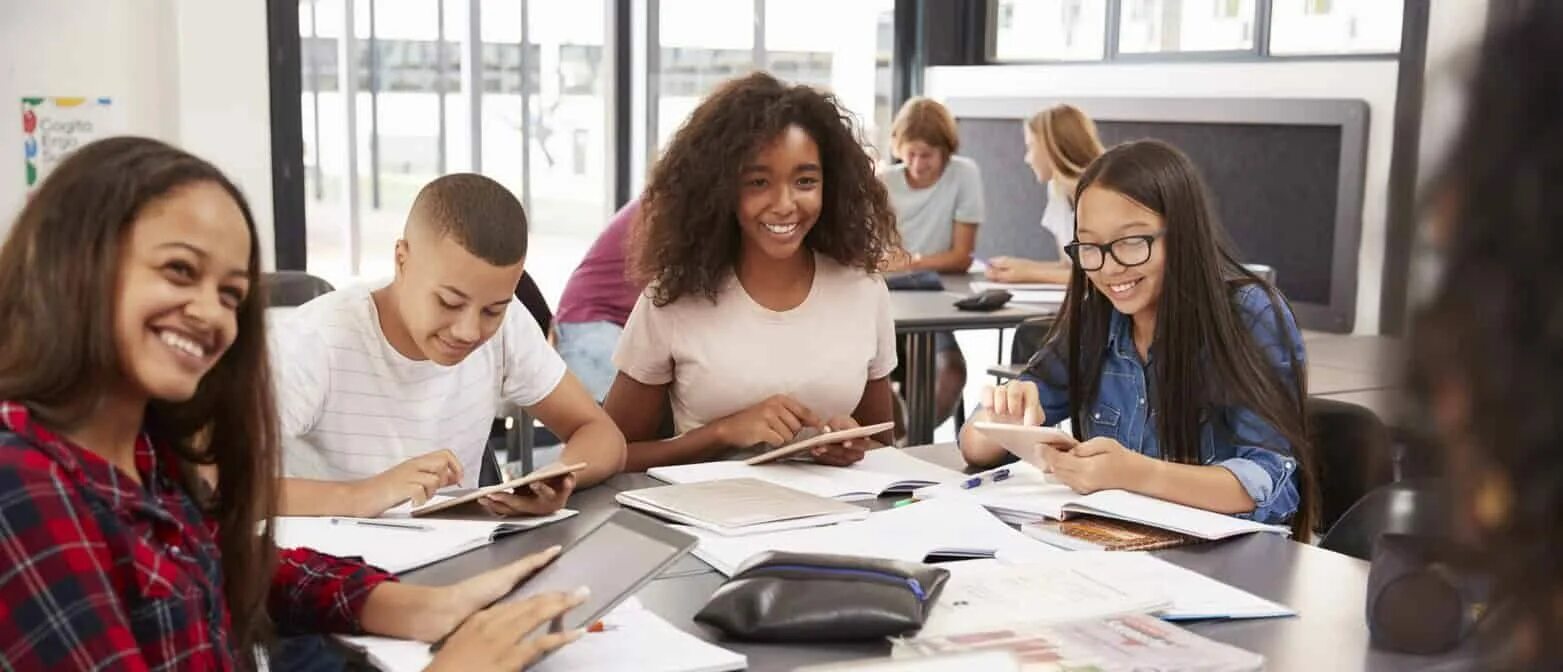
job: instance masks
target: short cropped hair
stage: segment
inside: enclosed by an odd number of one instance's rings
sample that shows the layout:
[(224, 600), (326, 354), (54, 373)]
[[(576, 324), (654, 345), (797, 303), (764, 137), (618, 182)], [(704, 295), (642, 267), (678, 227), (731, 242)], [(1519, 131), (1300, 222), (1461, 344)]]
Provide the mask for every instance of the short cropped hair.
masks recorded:
[(495, 266), (509, 266), (522, 260), (527, 253), (528, 224), (523, 206), (509, 190), (491, 178), (471, 173), (457, 173), (440, 177), (423, 186), (413, 203), (411, 219), (433, 226), (437, 233), (450, 236), (470, 253)]
[(921, 141), (943, 152), (946, 158), (959, 150), (958, 132), (954, 118), (945, 106), (930, 98), (918, 96), (908, 100), (898, 112), (891, 126), (892, 146), (911, 141)]

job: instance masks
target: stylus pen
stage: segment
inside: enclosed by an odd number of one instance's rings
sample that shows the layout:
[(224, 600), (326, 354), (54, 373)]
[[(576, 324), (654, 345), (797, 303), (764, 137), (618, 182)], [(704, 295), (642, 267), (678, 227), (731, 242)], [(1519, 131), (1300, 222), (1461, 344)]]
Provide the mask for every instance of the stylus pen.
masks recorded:
[(364, 526), (390, 528), (407, 530), (412, 531), (428, 531), (432, 529), (430, 526), (422, 524), (380, 521), (356, 520), (352, 519), (332, 518), (332, 524), (348, 524)]

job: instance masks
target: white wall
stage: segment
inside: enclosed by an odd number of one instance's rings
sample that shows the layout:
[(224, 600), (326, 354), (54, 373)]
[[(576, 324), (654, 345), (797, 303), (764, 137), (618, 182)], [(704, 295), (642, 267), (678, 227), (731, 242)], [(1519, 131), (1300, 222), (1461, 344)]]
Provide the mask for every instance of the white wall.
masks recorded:
[(1394, 60), (1361, 60), (1353, 61), (1303, 61), (1250, 63), (1211, 63), (1016, 65), (929, 68), (924, 85), (928, 95), (941, 99), (985, 96), (1243, 98), (1340, 98), (1365, 100), (1370, 107), (1366, 174), (1355, 327), (1356, 333), (1378, 333), (1384, 251), (1387, 193), (1398, 66)]
[(266, 268), (271, 268), (273, 230), (265, 2), (249, 0), (0, 0), (0, 161), (0, 231), (7, 230), (25, 199), (19, 111), (22, 96), (66, 96), (111, 97), (126, 134), (144, 135), (176, 144), (214, 162), (244, 190), (257, 218)]

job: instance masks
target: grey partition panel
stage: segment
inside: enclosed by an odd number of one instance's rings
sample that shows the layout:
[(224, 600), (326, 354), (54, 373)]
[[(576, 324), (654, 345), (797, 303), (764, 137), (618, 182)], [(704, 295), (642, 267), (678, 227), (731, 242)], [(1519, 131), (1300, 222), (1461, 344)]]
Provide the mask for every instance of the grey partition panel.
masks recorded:
[(1200, 169), (1209, 184), (1217, 212), (1245, 262), (1274, 266), (1280, 287), (1292, 301), (1303, 327), (1348, 332), (1354, 322), (1368, 108), (1362, 101), (1270, 99), (1256, 100), (981, 98), (949, 101), (961, 127), (962, 151), (982, 166), (988, 212), (976, 244), (979, 258), (1003, 253), (1048, 260), (1057, 256), (1053, 240), (1038, 224), (1047, 197), (1023, 159), (1022, 123), (1030, 114), (1058, 102), (1070, 102), (1094, 117), (1106, 145), (1142, 138), (1158, 138), (1180, 147)]
[(1021, 122), (1012, 120), (963, 119), (958, 122), (962, 154), (973, 158), (979, 163), (983, 180), (985, 203), (985, 221), (979, 226), (975, 254), (980, 260), (1001, 255), (1054, 261), (1060, 257), (1052, 235), (1041, 227), (1040, 220), (1047, 201), (1047, 190), (1036, 181), (1034, 173), (1025, 161)]

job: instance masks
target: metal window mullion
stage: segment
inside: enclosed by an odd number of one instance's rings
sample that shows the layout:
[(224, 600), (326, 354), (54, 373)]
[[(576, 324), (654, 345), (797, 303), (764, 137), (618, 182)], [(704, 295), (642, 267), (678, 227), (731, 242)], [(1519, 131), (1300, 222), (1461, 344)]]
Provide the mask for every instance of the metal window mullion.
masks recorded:
[(357, 276), (360, 271), (361, 229), (359, 196), (357, 150), (357, 116), (356, 99), (357, 87), (355, 12), (355, 0), (343, 0), (343, 31), (338, 45), (339, 71), (339, 89), (342, 93), (346, 126), (346, 181), (344, 187), (344, 199), (347, 211), (346, 244), (350, 275)]
[(756, 70), (768, 71), (768, 56), (766, 52), (765, 27), (766, 23), (765, 16), (765, 6), (766, 0), (753, 0), (753, 30), (752, 59)]
[(467, 50), (462, 63), (462, 75), (467, 97), (471, 170), (475, 173), (482, 173), (482, 118), (483, 76), (482, 47), (480, 25), (480, 0), (468, 0)]
[[(533, 132), (530, 111), (530, 97), (528, 92), (529, 78), (529, 10), (530, 0), (521, 0), (519, 79), (521, 124), (521, 201), (530, 214), (533, 210), (533, 202), (531, 197), (530, 142)], [(536, 83), (541, 95), (541, 80)], [(539, 66), (539, 79), (541, 76), (541, 67)]]
[(1253, 52), (1255, 56), (1262, 59), (1270, 57), (1270, 48), (1271, 18), (1273, 10), (1273, 0), (1256, 0), (1255, 16), (1254, 43)]
[(660, 0), (646, 0), (646, 90), (645, 94), (646, 110), (645, 166), (648, 170), (655, 162), (656, 157), (659, 115), (660, 58), (661, 54), (660, 33)]
[(372, 207), (377, 210), (381, 208), (380, 158), (378, 112), (378, 95), (380, 88), (376, 14), (377, 0), (367, 0), (369, 9), (369, 35), (368, 54), (370, 109), (370, 135), (369, 139), (371, 190), (371, 199)]
[(1120, 54), (1122, 0), (1107, 0), (1106, 17), (1106, 31), (1104, 47), (1103, 61), (1108, 62), (1117, 60)]
[(438, 128), (437, 165), (437, 173), (443, 176), (447, 171), (447, 147), (448, 137), (445, 82), (444, 76), (448, 68), (445, 51), (445, 0), (434, 0), (437, 7), (436, 68), (435, 87), (438, 102), (437, 117)]
[(314, 173), (315, 199), (320, 202), (324, 200), (323, 179), (323, 170), (321, 164), (320, 131), (320, 84), (319, 80), (320, 68), (316, 58), (319, 41), (317, 8), (318, 0), (310, 0), (309, 7), (311, 26), (311, 40), (308, 55), (305, 61), (309, 69), (309, 84), (312, 101), (312, 141), (311, 145), (314, 155)]

